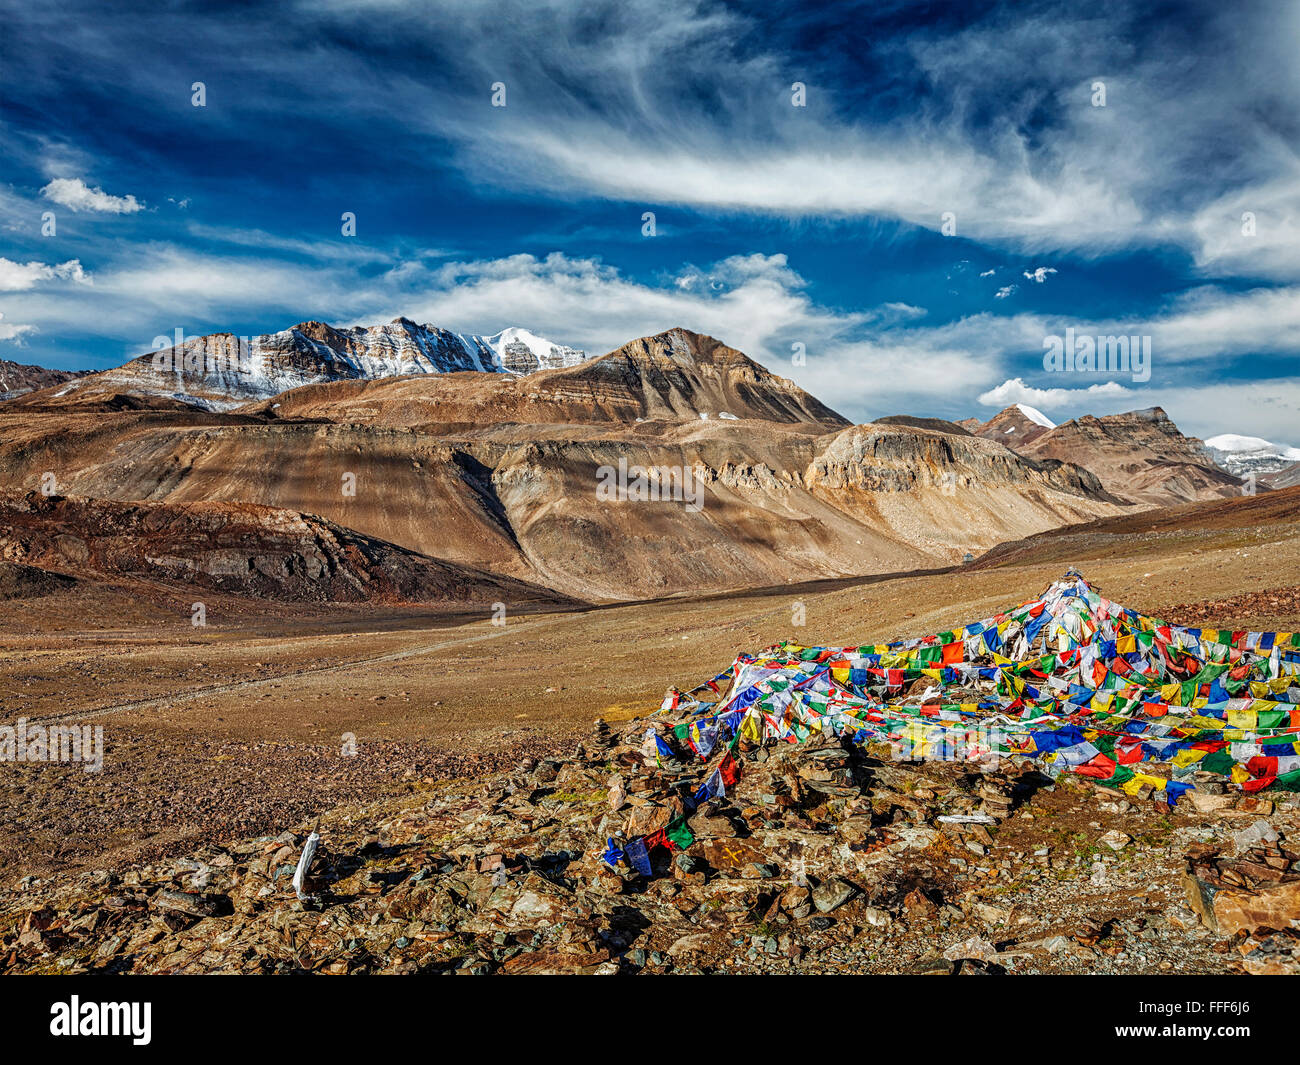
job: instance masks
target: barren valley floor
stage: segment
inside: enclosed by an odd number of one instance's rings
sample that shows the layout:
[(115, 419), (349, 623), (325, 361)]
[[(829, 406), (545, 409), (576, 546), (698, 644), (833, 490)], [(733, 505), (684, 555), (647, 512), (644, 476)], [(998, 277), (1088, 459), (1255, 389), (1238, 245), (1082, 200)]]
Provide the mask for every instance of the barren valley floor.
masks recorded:
[[(0, 720), (102, 724), (105, 749), (103, 771), (92, 775), (76, 764), (4, 765), (0, 778), (0, 821), (14, 828), (0, 841), (0, 865), (7, 881), (91, 866), (116, 867), (225, 838), (282, 830), (334, 806), (397, 795), (447, 780), (510, 769), (524, 756), (564, 752), (600, 718), (616, 722), (653, 711), (670, 685), (689, 688), (727, 666), (736, 654), (789, 638), (807, 644), (845, 644), (929, 633), (1031, 598), (1073, 563), (1113, 599), (1174, 620), (1193, 603), (1234, 600), (1193, 620), (1249, 629), (1300, 630), (1300, 538), (1291, 501), (1279, 498), (1190, 506), (1157, 524), (1141, 514), (1031, 538), (970, 567), (930, 575), (877, 578), (511, 616), (504, 627), (491, 625), (491, 606), (456, 613), (253, 605), (247, 600), (209, 601), (206, 628), (191, 627), (190, 604), (162, 587), (89, 585), (39, 598), (0, 602)], [(355, 738), (356, 757), (340, 755), (347, 733)], [(796, 603), (803, 603), (806, 625), (792, 625)]]

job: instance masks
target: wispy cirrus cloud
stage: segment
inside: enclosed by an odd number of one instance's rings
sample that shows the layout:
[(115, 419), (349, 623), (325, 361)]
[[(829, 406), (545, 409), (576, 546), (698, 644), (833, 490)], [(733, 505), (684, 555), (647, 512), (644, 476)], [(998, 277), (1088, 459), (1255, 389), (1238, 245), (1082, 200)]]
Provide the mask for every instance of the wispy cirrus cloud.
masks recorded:
[[(1039, 389), (1066, 404), (1152, 403), (1174, 393), (1228, 431), (1255, 413), (1192, 402), (1185, 366), (1221, 387), (1247, 375), (1289, 377), (1300, 279), (1300, 72), (1291, 55), (1300, 5), (1176, 3), (1166, 19), (1122, 0), (1083, 11), (1062, 1), (928, 10), (924, 21), (893, 4), (810, 11), (707, 0), (460, 0), (438, 5), (382, 0), (242, 8), (238, 17), (194, 6), (102, 17), (82, 0), (7, 13), (8, 61), (0, 71), (8, 168), (0, 209), (16, 286), (0, 303), (13, 321), (32, 323), (43, 360), (124, 358), (169, 329), (265, 331), (311, 317), (342, 323), (405, 315), (476, 333), (515, 323), (596, 352), (677, 323), (719, 336), (859, 418), (901, 409), (965, 416), (981, 396)], [(1127, 398), (1049, 377), (1041, 366), (1043, 337), (1069, 329), (1154, 337), (1154, 377)], [(65, 200), (57, 236), (40, 232), (42, 210)], [(76, 261), (96, 284), (40, 273)], [(658, 237), (638, 243), (642, 210), (658, 213)], [(340, 233), (340, 213), (357, 211), (362, 238)], [(192, 107), (189, 85), (205, 81), (207, 107)], [(491, 106), (495, 82), (504, 82), (507, 106)], [(793, 344), (807, 350), (806, 366), (790, 361)], [(147, 47), (153, 63), (127, 62)]]
[[(471, 181), (509, 191), (799, 217), (892, 219), (937, 231), (950, 212), (958, 235), (1025, 250), (1064, 249), (1093, 257), (1118, 248), (1153, 246), (1185, 248), (1208, 275), (1300, 277), (1295, 139), (1300, 91), (1290, 44), (1300, 32), (1300, 9), (1295, 4), (1189, 5), (1186, 19), (1153, 20), (1136, 4), (1115, 3), (1083, 11), (1062, 2), (990, 9), (958, 17), (937, 10), (927, 26), (901, 19), (891, 5), (820, 14), (825, 26), (803, 13), (774, 34), (766, 13), (708, 0), (501, 0), (493, 4), (353, 3), (300, 5), (290, 26), (271, 8), (249, 8), (238, 21), (204, 13), (93, 19), (73, 5), (59, 14), (16, 15), (14, 29), (26, 55), (78, 60), (83, 77), (107, 76), (112, 58), (149, 39), (160, 62), (130, 72), (119, 91), (178, 120), (189, 102), (178, 90), (204, 70), (213, 85), (203, 127), (232, 138), (288, 107), (304, 131), (343, 124), (399, 139), (410, 152), (437, 151)], [(1241, 206), (1270, 219), (1253, 250), (1232, 241)], [(81, 184), (74, 197), (123, 209), (134, 197), (113, 197)], [(274, 97), (233, 96), (247, 79), (276, 86)], [(68, 40), (97, 45), (94, 54), (69, 55)], [(506, 107), (491, 106), (491, 85), (505, 85)], [(202, 63), (191, 54), (195, 37), (206, 42)], [(794, 106), (794, 83), (805, 86), (804, 106)]]

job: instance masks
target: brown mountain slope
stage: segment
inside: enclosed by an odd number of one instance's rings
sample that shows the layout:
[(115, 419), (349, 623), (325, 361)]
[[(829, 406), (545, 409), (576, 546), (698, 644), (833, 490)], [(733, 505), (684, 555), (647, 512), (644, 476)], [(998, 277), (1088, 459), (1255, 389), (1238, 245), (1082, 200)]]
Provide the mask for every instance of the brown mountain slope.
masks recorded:
[[(1215, 537), (1221, 542), (1223, 532), (1241, 531), (1243, 545), (1255, 546), (1258, 539), (1268, 537), (1270, 527), (1293, 527), (1300, 518), (1300, 485), (1250, 496), (1238, 495), (1133, 512), (1054, 528), (996, 546), (971, 564), (977, 568), (1014, 564), (1071, 562), (1074, 558), (1093, 557), (1112, 544), (1129, 554), (1149, 552), (1158, 557)], [(1248, 550), (1237, 552), (1237, 566), (1245, 567), (1244, 559), (1266, 559), (1268, 555)]]
[(964, 434), (959, 436), (933, 430), (876, 423), (845, 429), (831, 439), (809, 467), (804, 481), (816, 495), (869, 523), (887, 528), (902, 541), (922, 547), (933, 558), (956, 561), (966, 550), (978, 550), (1003, 530), (1043, 529), (1120, 510), (1119, 501), (1108, 495), (1093, 474), (1070, 464), (1026, 459), (993, 442)]
[[(660, 421), (629, 425), (489, 424), (462, 435), (229, 414), (28, 409), (0, 415), (0, 487), (29, 492), (51, 473), (58, 492), (121, 500), (254, 502), (312, 514), (421, 553), (547, 585), (583, 597), (621, 598), (890, 571), (948, 563), (1022, 533), (1117, 511), (1095, 480), (1073, 467), (1025, 460), (993, 442), (901, 425), (850, 427), (828, 434), (822, 425), (755, 421)], [(699, 501), (599, 499), (596, 487), (621, 464), (626, 469), (655, 466), (689, 474)]]
[(447, 602), (516, 603), (562, 602), (565, 598), (533, 585), (429, 557), (349, 530), (317, 517), (249, 503), (142, 503), (28, 494), (0, 498), (0, 560), (56, 573), (144, 579), (278, 601), (409, 603)]
[(1160, 506), (1236, 495), (1240, 490), (1240, 480), (1217, 467), (1199, 440), (1183, 435), (1161, 407), (1101, 417), (1085, 416), (1048, 429), (1032, 422), (1012, 406), (976, 430), (977, 434), (998, 441), (1027, 457), (1076, 463), (1094, 473), (1108, 492), (1132, 503)]
[(645, 419), (732, 415), (736, 418), (760, 418), (771, 421), (848, 425), (848, 421), (788, 380), (774, 375), (743, 354), (710, 337), (677, 328), (665, 333), (638, 339), (607, 355), (572, 368), (552, 372), (532, 382), (569, 398), (600, 408), (609, 404), (620, 405), (629, 392), (639, 397), (641, 409), (634, 416)]
[[(874, 419), (873, 423), (877, 425), (901, 425), (934, 430), (958, 436), (966, 436), (973, 435), (972, 431), (968, 424), (948, 421), (940, 418), (903, 415), (892, 415)], [(976, 427), (980, 424), (977, 420), (969, 419)]]

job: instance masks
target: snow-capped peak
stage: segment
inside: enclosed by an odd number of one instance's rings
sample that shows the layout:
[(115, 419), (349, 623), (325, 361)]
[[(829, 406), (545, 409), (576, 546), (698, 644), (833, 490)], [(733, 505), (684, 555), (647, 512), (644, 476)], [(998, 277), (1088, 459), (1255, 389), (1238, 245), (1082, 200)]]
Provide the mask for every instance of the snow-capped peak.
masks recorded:
[(1044, 428), (1051, 429), (1056, 427), (1055, 423), (1050, 420), (1042, 413), (1035, 408), (1024, 404), (1019, 403), (1015, 405), (1022, 415), (1032, 422)]
[(1249, 473), (1274, 472), (1300, 460), (1300, 448), (1277, 444), (1260, 438), (1235, 434), (1222, 434), (1205, 440), (1205, 444), (1218, 464), (1227, 471), (1239, 476)]
[(498, 365), (510, 372), (527, 373), (539, 369), (555, 369), (577, 365), (586, 359), (586, 353), (545, 339), (523, 328), (510, 327), (494, 335), (478, 338), (496, 353)]
[(1294, 460), (1300, 460), (1300, 448), (1276, 444), (1260, 438), (1233, 434), (1222, 434), (1205, 440), (1207, 447), (1227, 453), (1240, 452), (1265, 452)]

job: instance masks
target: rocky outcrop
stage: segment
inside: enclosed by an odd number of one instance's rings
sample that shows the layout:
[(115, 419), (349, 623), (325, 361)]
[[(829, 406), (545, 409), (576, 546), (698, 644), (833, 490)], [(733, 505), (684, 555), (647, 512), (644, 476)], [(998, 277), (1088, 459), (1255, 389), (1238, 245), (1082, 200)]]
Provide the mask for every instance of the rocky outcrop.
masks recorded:
[(560, 601), (564, 599), (528, 584), (428, 557), (354, 532), (317, 517), (254, 504), (195, 503), (186, 505), (64, 498), (31, 493), (23, 497), (0, 499), (0, 558), (9, 564), (56, 573), (142, 579), (288, 602), (515, 602)]
[(968, 552), (979, 553), (1003, 539), (1017, 539), (1030, 530), (1038, 531), (1121, 512), (1122, 502), (1108, 493), (1091, 473), (1069, 463), (1039, 462), (1019, 456), (999, 444), (964, 434), (959, 436), (930, 430), (875, 423), (844, 430), (829, 439), (806, 467), (802, 480), (812, 494), (900, 542), (918, 547), (934, 558), (955, 562)]
[(996, 485), (1032, 486), (1109, 502), (1118, 502), (1106, 493), (1097, 477), (1076, 465), (1054, 461), (1041, 463), (1023, 458), (1004, 447), (983, 442), (964, 434), (960, 437), (937, 431), (874, 423), (839, 432), (808, 469), (805, 480), (810, 488), (822, 486), (828, 489), (853, 488), (876, 492), (902, 492), (923, 488), (966, 489)]
[(1240, 492), (1241, 480), (1219, 468), (1200, 440), (1183, 435), (1161, 407), (1100, 417), (1086, 416), (1049, 428), (1032, 423), (1012, 406), (978, 430), (979, 435), (995, 439), (1025, 457), (1069, 462), (1093, 472), (1109, 493), (1128, 502), (1160, 506), (1231, 496)]
[(61, 384), (86, 376), (90, 371), (69, 371), (48, 369), (40, 366), (22, 364), (6, 360), (0, 359), (0, 401)]

